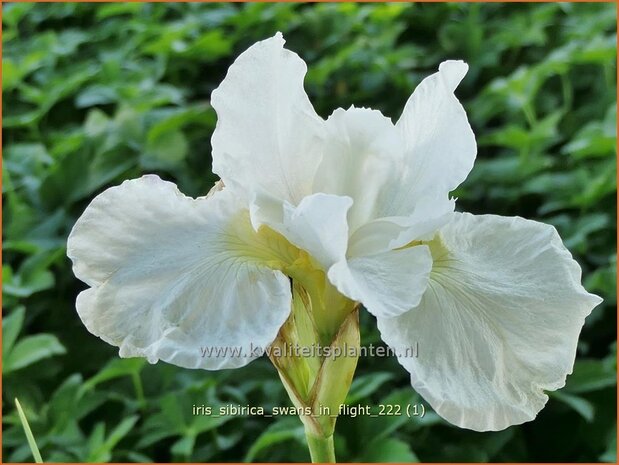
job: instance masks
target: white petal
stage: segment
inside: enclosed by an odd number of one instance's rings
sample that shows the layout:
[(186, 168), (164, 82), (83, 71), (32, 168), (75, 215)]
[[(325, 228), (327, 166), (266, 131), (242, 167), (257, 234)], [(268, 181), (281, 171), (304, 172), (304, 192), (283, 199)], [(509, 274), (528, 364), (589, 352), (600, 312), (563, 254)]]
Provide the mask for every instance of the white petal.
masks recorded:
[[(347, 110), (338, 109), (326, 121), (325, 152), (314, 182), (314, 191), (351, 197), (354, 201), (347, 217), (351, 234), (348, 256), (371, 255), (403, 246), (414, 240), (433, 233), (448, 221), (454, 209), (454, 201), (449, 199), (447, 190), (410, 190), (409, 166), (405, 156), (405, 142), (392, 122), (378, 111), (364, 108), (351, 107)], [(399, 197), (402, 192), (416, 194), (406, 198), (405, 202)]]
[(303, 199), (297, 208), (286, 202), (282, 205), (277, 199), (266, 197), (256, 198), (251, 210), (252, 223), (256, 229), (265, 224), (282, 235), (293, 244), (309, 253), (327, 272), (330, 282), (337, 287), (340, 292), (351, 299), (362, 302), (369, 311), (376, 315), (385, 316), (395, 316), (407, 311), (418, 304), (425, 289), (432, 264), (432, 260), (428, 247), (423, 245), (365, 256), (347, 257), (348, 233), (347, 214), (353, 202), (349, 197), (329, 194), (314, 194)]
[(446, 224), (451, 220), (455, 206), (455, 200), (443, 195), (424, 195), (419, 197), (413, 205), (412, 212), (409, 216), (389, 217), (378, 218), (367, 223), (356, 230), (349, 240), (349, 249), (348, 253), (351, 257), (377, 253), (402, 247), (415, 240), (430, 240), (438, 229)]
[(217, 125), (212, 138), (213, 156), (213, 171), (218, 174), (227, 186), (233, 186), (250, 197), (252, 192), (263, 191), (277, 198), (297, 204), (304, 196), (310, 193), (311, 183), (322, 153), (321, 139), (324, 121), (316, 114), (303, 88), (306, 65), (295, 53), (283, 48), (285, 40), (278, 32), (274, 37), (257, 43), (240, 55), (232, 65), (222, 83), (212, 94), (211, 103), (218, 116)]
[[(585, 318), (602, 299), (586, 292), (580, 283), (582, 271), (563, 245), (555, 229), (551, 226), (528, 220), (487, 215), (456, 214), (454, 221), (442, 229), (430, 246), (434, 260), (429, 286), (418, 307), (396, 318), (378, 318), (378, 326), (384, 340), (395, 350), (399, 361), (411, 374), (412, 385), (442, 417), (458, 426), (480, 431), (497, 430), (532, 420), (548, 401), (544, 390), (555, 390), (563, 386), (567, 375), (572, 371), (578, 339)], [(407, 357), (405, 348), (418, 344), (418, 357)]]
[(420, 245), (404, 249), (385, 252), (375, 255), (351, 258), (347, 260), (343, 260), (332, 266), (328, 273), (329, 280), (335, 285), (340, 292), (353, 300), (362, 302), (365, 307), (374, 315), (380, 317), (391, 317), (399, 315), (418, 305), (422, 295), (427, 286), (429, 274), (432, 266), (432, 261), (428, 246)]
[[(154, 363), (159, 359), (182, 367), (212, 369), (241, 367), (259, 355), (250, 351), (254, 347), (266, 348), (274, 339), (279, 329), (290, 313), (291, 297), (289, 282), (285, 275), (264, 265), (264, 261), (284, 259), (271, 251), (269, 240), (256, 234), (250, 224), (247, 210), (240, 208), (233, 196), (225, 189), (208, 197), (194, 200), (181, 194), (174, 185), (155, 176), (147, 176), (107, 190), (93, 200), (75, 226), (68, 240), (68, 255), (72, 260), (76, 276), (92, 287), (78, 296), (77, 306), (79, 314), (89, 331), (119, 348), (122, 357), (142, 356)], [(203, 348), (225, 348), (242, 351), (203, 356)]]
[(319, 193), (305, 197), (296, 207), (288, 202), (283, 202), (267, 196), (256, 196), (251, 207), (251, 215), (252, 223), (257, 230), (260, 225), (265, 224), (284, 236), (289, 242), (306, 251), (327, 271), (332, 264), (343, 259), (346, 253), (348, 241), (348, 234), (347, 213), (352, 204), (352, 198)]
[(338, 109), (327, 119), (325, 126), (326, 131), (324, 156), (320, 164), (313, 187), (313, 191), (352, 197), (355, 201), (348, 215), (351, 232), (373, 219), (383, 216), (382, 207), (377, 202), (386, 185), (398, 181), (400, 169), (404, 154), (403, 150), (404, 142), (392, 122), (378, 111), (365, 108), (352, 107), (348, 110)]
[(402, 189), (394, 195), (392, 206), (395, 214), (420, 192), (430, 190), (441, 192), (445, 195), (463, 182), (472, 168), (476, 154), (476, 142), (464, 109), (454, 94), (455, 89), (467, 72), (469, 66), (461, 61), (445, 61), (440, 66), (438, 72), (423, 80), (415, 90), (406, 104), (400, 119), (396, 124), (406, 142), (407, 168), (403, 175), (407, 181), (402, 185)]

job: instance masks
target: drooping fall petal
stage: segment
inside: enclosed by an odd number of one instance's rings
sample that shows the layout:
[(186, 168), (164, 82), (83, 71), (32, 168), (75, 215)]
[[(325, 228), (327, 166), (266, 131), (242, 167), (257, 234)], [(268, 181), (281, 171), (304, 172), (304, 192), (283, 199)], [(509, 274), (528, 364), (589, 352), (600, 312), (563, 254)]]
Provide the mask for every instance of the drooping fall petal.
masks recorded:
[[(489, 215), (456, 214), (455, 219), (442, 229), (430, 245), (434, 262), (428, 287), (418, 307), (396, 318), (377, 318), (383, 340), (394, 349), (400, 363), (410, 372), (412, 385), (442, 417), (455, 425), (480, 431), (497, 430), (532, 420), (549, 399), (543, 391), (561, 388), (573, 367), (578, 337), (586, 317), (602, 299), (586, 292), (580, 283), (581, 271), (552, 226), (516, 217), (511, 218)], [(406, 357), (406, 348), (417, 344), (419, 349), (418, 357)]]
[[(79, 295), (77, 302), (78, 313), (89, 331), (119, 348), (122, 357), (143, 356), (153, 363), (160, 359), (182, 367), (212, 369), (241, 367), (261, 354), (251, 352), (256, 347), (263, 349), (271, 343), (290, 312), (291, 294), (288, 278), (282, 273), (270, 268), (279, 260), (285, 260), (285, 250), (270, 247), (270, 238), (256, 234), (251, 226), (248, 213), (226, 189), (207, 198), (193, 199), (182, 195), (175, 185), (153, 176), (145, 176), (106, 190), (94, 199), (74, 227), (68, 241), (68, 256), (72, 259), (75, 275), (91, 287)], [(227, 347), (238, 351), (216, 352)], [(212, 350), (207, 356), (205, 349)]]

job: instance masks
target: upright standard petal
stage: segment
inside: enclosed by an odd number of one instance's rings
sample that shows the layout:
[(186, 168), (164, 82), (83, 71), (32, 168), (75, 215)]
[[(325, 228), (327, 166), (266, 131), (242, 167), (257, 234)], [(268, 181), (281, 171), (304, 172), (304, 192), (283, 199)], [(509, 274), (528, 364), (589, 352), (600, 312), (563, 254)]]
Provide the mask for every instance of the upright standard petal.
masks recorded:
[(445, 195), (463, 182), (472, 168), (477, 151), (475, 139), (464, 109), (454, 94), (456, 88), (467, 72), (469, 66), (461, 61), (445, 61), (439, 67), (439, 71), (423, 80), (415, 90), (406, 104), (401, 117), (396, 125), (405, 141), (407, 164), (403, 176), (406, 180), (398, 190), (389, 194), (394, 216), (421, 192), (434, 191)]
[[(427, 202), (425, 197), (411, 200), (406, 216), (394, 218), (383, 218), (388, 209), (381, 195), (388, 187), (402, 182), (401, 174), (404, 160), (403, 141), (393, 123), (378, 111), (354, 106), (347, 110), (337, 109), (326, 122), (325, 151), (314, 182), (313, 191), (326, 192), (312, 202), (316, 220), (313, 225), (319, 229), (344, 231), (351, 236), (339, 255), (331, 253), (329, 262), (322, 261), (330, 281), (341, 293), (354, 300), (361, 301), (369, 311), (378, 316), (396, 316), (417, 305), (426, 286), (431, 266), (431, 256), (426, 246), (419, 246), (401, 250), (391, 250), (411, 242), (416, 236), (433, 232), (447, 221), (435, 202)], [(327, 198), (355, 200), (346, 209), (338, 208), (340, 221), (334, 221), (333, 206), (324, 202)], [(316, 253), (294, 239), (289, 232), (277, 229), (294, 243), (315, 255)], [(397, 241), (404, 232), (408, 233), (406, 242)], [(331, 248), (343, 242), (330, 239)], [(301, 230), (306, 235), (313, 228), (304, 226)], [(454, 211), (451, 204), (448, 213)]]
[(271, 268), (288, 257), (285, 248), (272, 247), (273, 236), (257, 234), (251, 226), (247, 210), (241, 208), (228, 190), (224, 190), (206, 198), (192, 199), (181, 194), (174, 185), (155, 176), (146, 176), (109, 189), (95, 198), (74, 226), (68, 241), (68, 252), (76, 276), (92, 287), (79, 295), (77, 302), (78, 313), (89, 331), (119, 348), (121, 357), (146, 357), (152, 364), (159, 359), (182, 367), (210, 369), (235, 368), (248, 363), (273, 341), (290, 312), (291, 294), (289, 282), (284, 274)]
[(211, 103), (218, 116), (217, 125), (212, 138), (213, 156), (213, 171), (221, 177), (225, 184), (248, 194), (248, 200), (254, 192), (266, 193), (280, 200), (286, 200), (296, 205), (305, 196), (311, 193), (311, 183), (321, 156), (323, 121), (315, 112), (303, 88), (306, 65), (296, 54), (284, 48), (284, 40), (280, 32), (273, 37), (257, 43), (240, 55), (230, 68), (223, 82), (212, 94)]
[[(396, 318), (377, 318), (383, 340), (394, 349), (399, 361), (411, 374), (412, 385), (442, 417), (458, 426), (480, 431), (497, 430), (532, 420), (548, 400), (545, 390), (555, 390), (563, 386), (567, 375), (572, 371), (579, 335), (585, 318), (602, 299), (586, 292), (580, 283), (582, 271), (563, 245), (555, 229), (550, 226), (516, 217), (510, 218), (488, 215), (456, 214), (454, 221), (442, 229), (430, 245), (434, 261), (429, 285), (418, 307)], [(406, 356), (406, 347), (419, 346), (418, 358)]]
[(381, 193), (388, 184), (397, 183), (404, 154), (403, 149), (404, 143), (390, 119), (382, 115), (379, 111), (365, 108), (357, 108), (353, 106), (347, 110), (339, 109), (335, 110), (325, 123), (325, 146), (323, 158), (319, 166), (313, 186), (313, 191), (351, 197), (354, 201), (348, 216), (351, 234), (359, 227), (376, 218), (384, 216), (382, 211), (383, 206), (376, 203)]
[(410, 189), (404, 138), (390, 120), (375, 110), (351, 107), (347, 110), (337, 109), (325, 123), (325, 147), (324, 156), (319, 166), (313, 187), (314, 191), (351, 197), (354, 201), (348, 215), (350, 238), (348, 253), (351, 257), (377, 254), (400, 247), (434, 232), (448, 222), (454, 209), (454, 201), (450, 199), (446, 190), (418, 190), (403, 203), (399, 196)]

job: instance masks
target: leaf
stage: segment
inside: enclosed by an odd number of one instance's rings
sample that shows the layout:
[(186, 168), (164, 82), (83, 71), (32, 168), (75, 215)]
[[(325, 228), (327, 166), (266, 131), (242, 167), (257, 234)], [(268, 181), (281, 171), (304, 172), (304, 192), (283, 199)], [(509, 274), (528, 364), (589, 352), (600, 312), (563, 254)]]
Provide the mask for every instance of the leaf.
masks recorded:
[(376, 372), (367, 375), (356, 377), (353, 381), (349, 392), (346, 399), (346, 404), (354, 404), (359, 402), (359, 401), (368, 397), (379, 389), (384, 384), (394, 378), (393, 373), (385, 372)]
[(117, 102), (119, 98), (116, 90), (109, 86), (95, 84), (81, 91), (77, 96), (75, 100), (75, 104), (77, 108), (86, 108), (98, 105), (103, 105)]
[[(119, 423), (105, 440), (105, 441), (93, 450), (90, 451), (87, 462), (107, 462), (111, 459), (114, 448), (131, 430), (137, 422), (139, 417), (135, 415), (124, 419)], [(94, 440), (95, 444), (100, 443), (100, 438), (96, 437)]]
[(205, 61), (214, 61), (220, 57), (225, 56), (231, 51), (232, 44), (225, 34), (219, 30), (212, 30), (203, 34), (190, 44), (188, 46), (181, 54), (186, 57)]
[(142, 10), (144, 6), (143, 4), (135, 3), (118, 3), (114, 4), (104, 4), (99, 8), (97, 10), (96, 15), (98, 19), (104, 19), (112, 16), (123, 15), (127, 14), (130, 15), (136, 14)]
[(600, 461), (611, 463), (617, 463), (617, 436), (616, 425), (614, 429), (608, 436), (608, 443), (606, 451), (600, 457)]
[(105, 423), (100, 422), (95, 425), (89, 437), (87, 447), (88, 451), (88, 455), (91, 460), (89, 461), (96, 461), (96, 454), (99, 449), (103, 447), (105, 438)]
[(11, 3), (3, 5), (2, 14), (2, 23), (12, 27), (16, 26), (29, 11), (31, 11), (34, 5), (30, 3)]
[(50, 401), (48, 414), (54, 431), (58, 434), (65, 433), (70, 425), (76, 426), (77, 422), (80, 418), (77, 414), (77, 406), (81, 398), (78, 391), (83, 380), (81, 374), (73, 374), (62, 383), (54, 392)]
[(602, 361), (589, 359), (590, 360), (577, 360), (573, 373), (567, 378), (567, 382), (564, 391), (567, 393), (577, 394), (586, 393), (609, 387), (616, 385), (616, 375), (613, 369)]
[(555, 391), (548, 394), (551, 395), (550, 396), (562, 402), (570, 407), (583, 417), (589, 423), (594, 420), (595, 412), (595, 408), (592, 403), (581, 397), (560, 391)]
[(160, 134), (148, 142), (145, 155), (142, 158), (142, 163), (144, 167), (154, 169), (175, 166), (184, 159), (188, 151), (188, 143), (184, 133), (178, 130)]
[(183, 457), (190, 457), (193, 451), (195, 444), (196, 436), (191, 434), (183, 437), (174, 443), (171, 448), (171, 452), (175, 455)]
[(2, 58), (2, 90), (7, 91), (17, 87), (21, 80), (21, 73), (17, 65), (10, 59)]
[(114, 358), (107, 363), (107, 365), (100, 369), (98, 373), (89, 379), (85, 381), (81, 387), (82, 392), (92, 389), (101, 383), (114, 379), (127, 376), (130, 377), (139, 374), (146, 363), (145, 359), (139, 358), (128, 358), (126, 359)]
[(197, 124), (206, 128), (210, 129), (214, 127), (216, 121), (214, 113), (210, 105), (204, 104), (199, 104), (182, 108), (169, 108), (153, 110), (148, 114), (150, 120), (152, 121), (147, 135), (147, 143), (152, 144), (169, 133), (181, 129), (190, 124)]
[(370, 442), (365, 452), (361, 457), (359, 461), (363, 462), (378, 463), (416, 463), (420, 461), (408, 444), (399, 439), (393, 438), (385, 438)]
[[(3, 293), (9, 296), (19, 297), (23, 298), (28, 297), (36, 293), (53, 287), (55, 281), (52, 272), (46, 269), (40, 269), (26, 276), (15, 275), (9, 272), (9, 267), (3, 267)], [(26, 278), (27, 282), (22, 282), (22, 278)]]
[(92, 194), (119, 175), (132, 167), (137, 163), (137, 159), (132, 150), (125, 146), (105, 152), (101, 152), (94, 155), (90, 151), (84, 150), (80, 152), (67, 154), (49, 171), (42, 184), (41, 189), (45, 204), (50, 208), (71, 204)]
[(105, 133), (110, 124), (110, 118), (103, 112), (96, 108), (89, 111), (86, 120), (84, 124), (84, 130), (86, 134), (90, 137), (97, 137)]
[(16, 397), (15, 403), (19, 416), (21, 422), (31, 451), (36, 463), (43, 463), (43, 461), (30, 427), (28, 423), (27, 419), (21, 406), (17, 398)]
[(19, 306), (7, 316), (3, 317), (2, 322), (2, 353), (6, 354), (10, 353), (21, 330), (23, 325), (25, 314), (25, 306)]
[(3, 373), (4, 375), (31, 365), (41, 360), (66, 353), (66, 350), (55, 335), (51, 334), (38, 334), (31, 336), (27, 336), (19, 340), (8, 354), (4, 354), (5, 358), (3, 365)]
[(272, 447), (287, 441), (294, 440), (304, 442), (304, 429), (300, 422), (295, 418), (286, 418), (275, 423), (262, 433), (251, 446), (244, 458), (243, 462), (253, 462), (263, 452), (268, 450)]

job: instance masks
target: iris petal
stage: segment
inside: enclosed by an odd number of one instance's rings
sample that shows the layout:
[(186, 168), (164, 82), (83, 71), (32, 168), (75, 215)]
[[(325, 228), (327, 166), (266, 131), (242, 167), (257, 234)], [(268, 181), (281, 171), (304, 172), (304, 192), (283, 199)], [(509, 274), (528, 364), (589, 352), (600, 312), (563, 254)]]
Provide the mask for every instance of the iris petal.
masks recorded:
[(284, 249), (272, 247), (272, 236), (256, 233), (251, 226), (248, 214), (226, 188), (206, 198), (192, 199), (181, 194), (175, 185), (153, 176), (146, 176), (109, 189), (95, 198), (77, 222), (68, 240), (68, 256), (72, 259), (75, 275), (91, 287), (79, 295), (77, 302), (78, 313), (89, 331), (119, 348), (122, 357), (146, 357), (151, 363), (161, 360), (187, 368), (219, 369), (241, 367), (260, 355), (259, 351), (269, 345), (290, 313), (291, 297), (289, 281), (285, 275), (273, 268), (288, 258)]
[(417, 87), (409, 99), (396, 126), (401, 133), (406, 145), (407, 170), (404, 176), (407, 180), (401, 184), (401, 189), (390, 196), (394, 216), (400, 210), (405, 209), (408, 202), (422, 192), (433, 191), (444, 195), (455, 188), (466, 179), (473, 166), (477, 151), (475, 137), (467, 119), (466, 112), (454, 94), (456, 87), (464, 77), (468, 69), (468, 65), (461, 61), (444, 61), (439, 67), (439, 71), (423, 80)]
[(307, 68), (303, 60), (294, 53), (284, 48), (284, 39), (279, 32), (274, 37), (258, 42), (242, 53), (230, 67), (224, 80), (212, 94), (211, 103), (217, 114), (217, 125), (212, 137), (213, 157), (213, 171), (221, 177), (225, 184), (247, 194), (249, 201), (253, 192), (264, 192), (276, 198), (296, 204), (311, 191), (311, 183), (322, 154), (322, 135), (324, 121), (316, 114), (302, 85)]
[(350, 258), (339, 262), (330, 268), (328, 275), (329, 279), (337, 288), (340, 292), (353, 300), (362, 302), (367, 309), (376, 316), (385, 317), (392, 317), (403, 313), (416, 306), (419, 302), (428, 282), (428, 278), (432, 265), (432, 261), (428, 246), (420, 245), (400, 250), (394, 250), (366, 256)]
[(266, 225), (281, 234), (294, 245), (305, 250), (326, 270), (335, 263), (343, 259), (346, 253), (348, 242), (348, 231), (347, 214), (353, 202), (349, 197), (318, 193), (306, 197), (296, 206), (264, 195), (255, 197), (251, 207), (251, 214), (252, 222), (257, 230), (262, 225)]
[[(497, 430), (532, 420), (549, 399), (543, 391), (561, 388), (573, 367), (578, 337), (586, 317), (602, 299), (586, 292), (580, 283), (581, 271), (552, 226), (516, 217), (511, 218), (489, 215), (456, 214), (454, 221), (444, 227), (430, 245), (434, 261), (428, 288), (417, 308), (395, 318), (378, 318), (378, 326), (384, 341), (399, 355), (398, 360), (410, 372), (412, 385), (442, 417), (458, 426), (480, 431)], [(418, 357), (406, 357), (406, 348), (418, 345)]]

